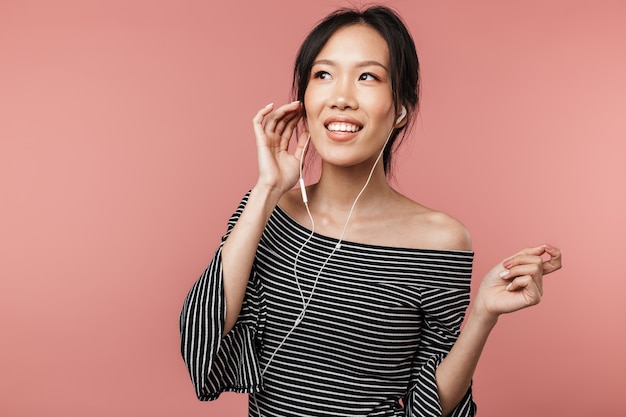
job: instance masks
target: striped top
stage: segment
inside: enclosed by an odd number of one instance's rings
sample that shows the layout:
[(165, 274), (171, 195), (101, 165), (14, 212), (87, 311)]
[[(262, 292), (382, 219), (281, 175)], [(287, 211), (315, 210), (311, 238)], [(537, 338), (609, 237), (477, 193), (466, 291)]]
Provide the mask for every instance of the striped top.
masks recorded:
[[(262, 371), (302, 311), (302, 299), (294, 278), (294, 261), (299, 250), (310, 235), (310, 231), (293, 220), (279, 207), (275, 207), (260, 241), (240, 316), (233, 329), (222, 339), (225, 314), (221, 264), (221, 245), (207, 268), (189, 292), (180, 315), (181, 345), (183, 357), (200, 400), (214, 400), (224, 391), (250, 393), (249, 415), (257, 417), (257, 406), (263, 417), (344, 416), (441, 416), (435, 373), (436, 368), (456, 341), (469, 299), (473, 252), (426, 250), (377, 246), (344, 241), (323, 269), (304, 318), (276, 353), (263, 375)], [(337, 243), (336, 239), (314, 234), (298, 257), (297, 276), (305, 298), (309, 295), (320, 268)], [(470, 388), (451, 416), (474, 416), (476, 411)], [(247, 194), (229, 221), (223, 244), (239, 217), (247, 201)]]

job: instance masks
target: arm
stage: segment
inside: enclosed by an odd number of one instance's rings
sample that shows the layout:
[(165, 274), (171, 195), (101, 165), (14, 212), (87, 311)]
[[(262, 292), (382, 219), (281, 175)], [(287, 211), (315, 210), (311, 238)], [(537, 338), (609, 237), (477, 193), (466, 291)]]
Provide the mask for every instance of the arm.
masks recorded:
[[(253, 277), (252, 266), (261, 234), (272, 210), (287, 186), (297, 180), (299, 156), (303, 149), (297, 145), (295, 155), (289, 155), (286, 151), (290, 137), (301, 114), (299, 104), (291, 103), (272, 112), (273, 106), (267, 106), (258, 113), (253, 120), (259, 156), (259, 181), (241, 203), (229, 221), (227, 232), (208, 267), (189, 291), (180, 314), (181, 352), (199, 399), (204, 401), (213, 400), (223, 391), (252, 392), (259, 389), (262, 383), (256, 356), (255, 339), (259, 328), (260, 312), (263, 304), (257, 281), (247, 282)], [(238, 320), (242, 323), (236, 332), (229, 332)]]
[(222, 257), (223, 284), (226, 306), (224, 334), (228, 333), (234, 325), (239, 315), (260, 238), (270, 215), (283, 193), (292, 188), (298, 180), (300, 159), (302, 155), (307, 132), (301, 135), (293, 155), (288, 152), (288, 145), (296, 126), (302, 115), (302, 107), (298, 101), (280, 107), (274, 111), (271, 104), (260, 110), (253, 119), (253, 126), (256, 140), (259, 168), (259, 177), (257, 183), (250, 193), (248, 202), (237, 223), (223, 246)]
[[(446, 357), (437, 368), (436, 378), (443, 415), (448, 415), (455, 407), (469, 388), (472, 377), (484, 346), (491, 331), (497, 322), (499, 315), (512, 312), (539, 303), (543, 292), (542, 285), (542, 276), (561, 268), (561, 255), (558, 249), (545, 245), (537, 247), (526, 249), (507, 259), (501, 264), (493, 268), (484, 278), (477, 294), (471, 311), (458, 339)], [(544, 253), (550, 256), (549, 261), (544, 261), (541, 257)]]

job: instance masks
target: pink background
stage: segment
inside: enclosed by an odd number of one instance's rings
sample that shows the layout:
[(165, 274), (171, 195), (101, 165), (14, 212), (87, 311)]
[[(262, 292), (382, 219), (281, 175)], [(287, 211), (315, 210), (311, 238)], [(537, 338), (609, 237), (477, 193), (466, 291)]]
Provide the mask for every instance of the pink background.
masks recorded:
[[(187, 291), (207, 264), (240, 197), (253, 185), (257, 171), (250, 118), (266, 102), (287, 102), (292, 63), (298, 45), (316, 21), (340, 4), (333, 1), (155, 1), (1, 0), (0, 5), (0, 415), (5, 416), (246, 416), (246, 397), (227, 394), (214, 403), (198, 403), (179, 353), (178, 313)], [(626, 155), (626, 3), (622, 1), (427, 1), (397, 0), (386, 3), (399, 9), (414, 34), (423, 67), (423, 107), (410, 143), (403, 148), (397, 176), (400, 190), (415, 199), (461, 218), (472, 232), (476, 254), (475, 285), (490, 266), (521, 247), (550, 241), (564, 250), (565, 269), (546, 279), (546, 295), (541, 305), (502, 319), (489, 341), (474, 382), (480, 416), (626, 416), (624, 397), (626, 293), (625, 271)]]

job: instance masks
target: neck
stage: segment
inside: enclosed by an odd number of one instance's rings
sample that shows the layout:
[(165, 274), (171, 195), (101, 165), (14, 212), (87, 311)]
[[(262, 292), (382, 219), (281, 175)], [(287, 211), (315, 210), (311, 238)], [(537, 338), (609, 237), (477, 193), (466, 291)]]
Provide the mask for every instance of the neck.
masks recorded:
[(311, 188), (311, 199), (320, 210), (331, 210), (335, 212), (344, 212), (349, 211), (358, 195), (363, 191), (359, 198), (357, 207), (366, 202), (368, 206), (375, 205), (377, 200), (386, 198), (392, 190), (387, 181), (381, 161), (375, 167), (367, 187), (363, 190), (371, 171), (373, 162), (362, 164), (358, 167), (345, 168), (323, 164), (320, 181)]

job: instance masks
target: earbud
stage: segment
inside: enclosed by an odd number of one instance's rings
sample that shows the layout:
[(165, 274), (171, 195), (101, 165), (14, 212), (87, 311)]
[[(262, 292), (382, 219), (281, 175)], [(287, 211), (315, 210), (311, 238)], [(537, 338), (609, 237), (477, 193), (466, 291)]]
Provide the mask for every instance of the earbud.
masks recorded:
[(397, 118), (396, 123), (397, 124), (399, 123), (403, 120), (407, 113), (405, 106), (402, 106), (402, 111), (399, 117)]

